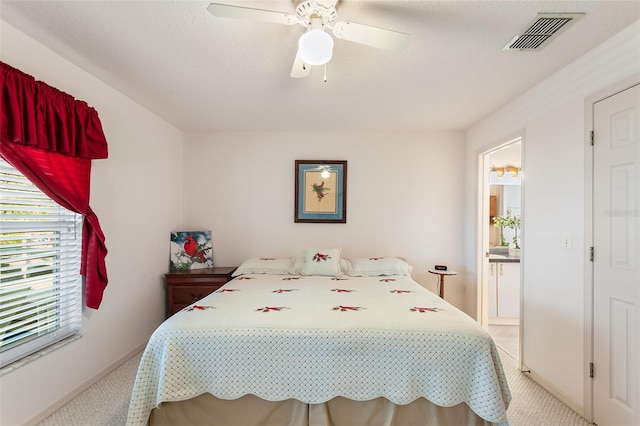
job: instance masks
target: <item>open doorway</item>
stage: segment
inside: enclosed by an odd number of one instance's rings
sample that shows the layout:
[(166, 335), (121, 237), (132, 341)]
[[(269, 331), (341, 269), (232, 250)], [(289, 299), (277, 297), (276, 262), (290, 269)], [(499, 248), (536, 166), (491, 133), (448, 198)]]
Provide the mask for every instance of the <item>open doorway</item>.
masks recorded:
[(481, 323), (487, 329), (497, 345), (516, 359), (520, 360), (521, 322), (521, 270), (522, 224), (522, 149), (523, 137), (519, 136), (495, 145), (481, 154), (481, 179), (482, 209), (480, 222), (482, 276), (478, 293)]

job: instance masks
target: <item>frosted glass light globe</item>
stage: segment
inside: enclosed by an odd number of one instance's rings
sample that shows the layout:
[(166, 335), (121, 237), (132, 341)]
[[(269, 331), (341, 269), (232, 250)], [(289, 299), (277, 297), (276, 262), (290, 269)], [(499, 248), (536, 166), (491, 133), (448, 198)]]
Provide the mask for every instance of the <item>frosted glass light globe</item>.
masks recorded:
[(312, 29), (301, 36), (299, 40), (299, 46), (300, 52), (303, 62), (309, 65), (322, 65), (326, 63), (331, 59), (334, 42), (331, 36), (323, 31), (318, 29)]

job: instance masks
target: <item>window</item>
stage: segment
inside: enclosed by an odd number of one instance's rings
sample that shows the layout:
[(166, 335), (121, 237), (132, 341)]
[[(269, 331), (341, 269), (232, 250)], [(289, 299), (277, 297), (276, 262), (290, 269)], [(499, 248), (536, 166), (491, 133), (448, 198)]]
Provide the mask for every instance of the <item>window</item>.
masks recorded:
[(43, 193), (7, 162), (0, 158), (0, 368), (68, 337), (80, 333), (82, 308), (82, 281), (80, 272), (82, 229), (82, 216), (60, 206)]

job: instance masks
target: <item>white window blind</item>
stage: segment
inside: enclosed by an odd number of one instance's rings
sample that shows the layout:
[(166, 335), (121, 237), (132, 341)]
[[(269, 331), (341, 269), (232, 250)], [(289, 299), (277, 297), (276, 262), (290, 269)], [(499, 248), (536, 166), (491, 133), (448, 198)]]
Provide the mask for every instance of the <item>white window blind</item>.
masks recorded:
[(80, 265), (82, 230), (82, 216), (60, 206), (38, 189), (31, 182), (0, 157), (0, 368), (72, 335), (80, 332), (82, 307)]

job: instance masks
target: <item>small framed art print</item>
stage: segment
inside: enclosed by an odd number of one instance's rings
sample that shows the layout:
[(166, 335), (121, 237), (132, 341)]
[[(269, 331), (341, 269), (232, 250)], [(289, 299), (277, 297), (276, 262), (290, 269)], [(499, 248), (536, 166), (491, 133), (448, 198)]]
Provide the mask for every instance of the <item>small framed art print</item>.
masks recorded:
[(190, 270), (194, 269), (213, 268), (212, 238), (210, 230), (198, 230), (196, 231), (183, 231), (171, 232), (170, 253), (170, 271)]

